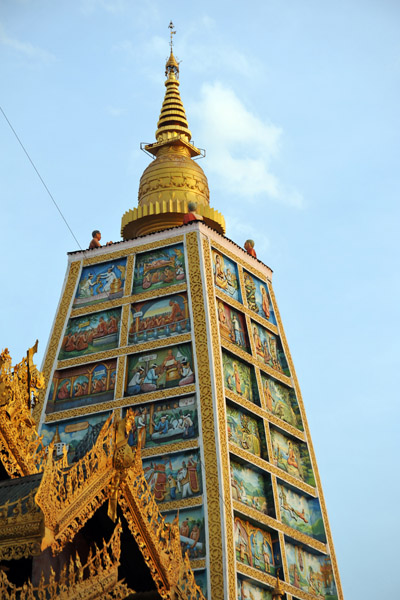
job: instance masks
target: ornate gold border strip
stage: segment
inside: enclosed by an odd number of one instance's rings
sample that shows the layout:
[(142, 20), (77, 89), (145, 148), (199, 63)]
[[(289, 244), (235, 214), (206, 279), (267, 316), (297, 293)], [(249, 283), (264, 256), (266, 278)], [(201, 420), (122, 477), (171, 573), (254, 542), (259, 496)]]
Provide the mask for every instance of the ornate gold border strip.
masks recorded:
[[(223, 254), (224, 254), (230, 258), (243, 268), (244, 268), (259, 278), (270, 281), (270, 278), (266, 277), (263, 273), (247, 263), (239, 254), (236, 254), (225, 248), (217, 242), (211, 239), (211, 247), (214, 248)], [(270, 270), (272, 275), (272, 270), (266, 265), (264, 266)]]
[(229, 445), (229, 452), (241, 458), (251, 465), (252, 464), (270, 473), (274, 474), (282, 480), (302, 490), (313, 497), (317, 497), (316, 491), (313, 487), (292, 476), (263, 459), (254, 455), (230, 442)]
[(39, 423), (43, 408), (44, 401), (47, 395), (48, 389), (51, 384), (50, 377), (55, 360), (59, 344), (67, 317), (69, 309), (75, 289), (79, 273), (80, 273), (81, 263), (74, 262), (70, 265), (65, 286), (49, 342), (42, 370), (47, 385), (40, 393), (38, 402), (33, 410), (33, 416), (37, 423)]
[(125, 296), (113, 300), (86, 306), (74, 309), (71, 312), (71, 318), (75, 318), (75, 317), (102, 311), (117, 307), (136, 303), (150, 299), (172, 295), (178, 293), (185, 292), (187, 289), (187, 283), (179, 284), (166, 288), (162, 288), (157, 290), (151, 290), (138, 294)]
[[(93, 362), (103, 361), (107, 359), (125, 355), (137, 354), (139, 353), (153, 350), (157, 348), (167, 347), (192, 341), (191, 333), (185, 333), (171, 338), (155, 340), (137, 345), (122, 346), (102, 352), (79, 356), (69, 359), (58, 361), (57, 365), (57, 369), (62, 369), (77, 365), (81, 365)], [(123, 325), (121, 324), (121, 330)]]
[(151, 392), (135, 396), (128, 396), (102, 403), (61, 411), (47, 415), (45, 419), (46, 423), (67, 419), (87, 414), (92, 414), (109, 410), (113, 410), (122, 407), (136, 405), (169, 398), (180, 397), (190, 393), (194, 394), (196, 390), (194, 383), (193, 385), (183, 386), (178, 390), (175, 388), (166, 389), (161, 391)]
[[(319, 497), (322, 515), (328, 543), (329, 552), (331, 559), (339, 600), (343, 600), (343, 594), (337, 562), (325, 502), (314, 450), (300, 388), (287, 340), (280, 315), (272, 285), (270, 283), (269, 288), (282, 343), (284, 348), (292, 377), (302, 419), (314, 474)], [(303, 597), (312, 597), (307, 594)]]
[(221, 291), (215, 286), (214, 286), (216, 297), (230, 306), (243, 314), (248, 316), (252, 319), (258, 322), (267, 329), (274, 333), (274, 334), (279, 335), (278, 328), (267, 320), (259, 316), (246, 305), (239, 302)]
[(196, 437), (195, 439), (166, 445), (158, 447), (158, 446), (146, 448), (141, 450), (141, 454), (142, 458), (146, 458), (154, 456), (163, 456), (169, 454), (175, 453), (180, 451), (193, 450), (198, 449), (198, 440)]
[[(171, 245), (183, 241), (184, 237), (182, 234), (177, 236), (147, 243), (140, 246), (129, 247), (107, 254), (102, 254), (83, 259), (83, 266), (87, 266), (103, 262), (106, 262), (130, 255), (135, 255), (150, 250), (155, 249), (159, 247)], [(79, 262), (81, 262), (83, 258), (79, 258)]]
[[(229, 464), (228, 460), (225, 418), (225, 402), (223, 393), (220, 351), (217, 335), (211, 338), (213, 353), (213, 358), (209, 356), (207, 322), (210, 318), (210, 331), (217, 332), (217, 321), (213, 289), (211, 260), (207, 238), (202, 238), (202, 251), (205, 269), (207, 292), (208, 315), (206, 314), (200, 262), (200, 239), (195, 231), (186, 235), (190, 282), (190, 293), (192, 302), (196, 352), (198, 367), (198, 376), (201, 413), (202, 437), (206, 477), (205, 486), (206, 490), (210, 572), (209, 579), (212, 600), (221, 600), (225, 599), (223, 571), (225, 567), (223, 545), (225, 538), (227, 548), (233, 548), (233, 527), (231, 514), (226, 515), (226, 530), (222, 532), (220, 511), (230, 507), (230, 483), (226, 476), (221, 483), (224, 489), (225, 507), (221, 503), (219, 488), (218, 454), (222, 463), (222, 471), (228, 473)], [(228, 556), (228, 568), (227, 579), (229, 587), (229, 598), (234, 599), (236, 592), (234, 561)], [(216, 388), (217, 415), (214, 414), (211, 372), (212, 359), (214, 364)], [(221, 446), (217, 449), (214, 428), (214, 422), (217, 417), (219, 426)]]
[(198, 495), (200, 496), (191, 497), (176, 501), (164, 502), (158, 502), (158, 506), (160, 511), (164, 513), (164, 512), (168, 512), (175, 511), (192, 507), (197, 506), (202, 506), (203, 502), (203, 495)]
[[(276, 583), (276, 579), (272, 576), (262, 572), (252, 567), (243, 564), (238, 561), (237, 564), (237, 570), (239, 574), (250, 578), (256, 581), (267, 585), (273, 588)], [(281, 585), (285, 592), (293, 594), (297, 598), (303, 600), (316, 600), (317, 596), (312, 595), (281, 580)]]
[(311, 547), (325, 554), (329, 553), (328, 552), (326, 545), (308, 535), (304, 534), (277, 520), (254, 509), (246, 505), (234, 500), (233, 503), (233, 507), (236, 512), (259, 523), (261, 523), (285, 534), (301, 543)]

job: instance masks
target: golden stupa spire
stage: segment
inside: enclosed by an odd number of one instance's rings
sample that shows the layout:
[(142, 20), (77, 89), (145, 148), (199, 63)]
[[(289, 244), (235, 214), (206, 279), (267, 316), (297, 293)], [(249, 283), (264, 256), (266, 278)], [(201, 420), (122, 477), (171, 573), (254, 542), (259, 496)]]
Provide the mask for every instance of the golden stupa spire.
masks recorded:
[(155, 135), (156, 142), (144, 146), (144, 150), (156, 157), (145, 170), (140, 181), (138, 199), (138, 207), (128, 211), (122, 216), (121, 233), (125, 240), (168, 228), (182, 225), (184, 214), (188, 212), (188, 202), (197, 204), (196, 212), (202, 216), (205, 223), (220, 233), (225, 233), (225, 222), (223, 216), (209, 206), (209, 192), (207, 179), (201, 167), (192, 159), (203, 154), (191, 141), (191, 134), (179, 90), (179, 64), (173, 53), (173, 36), (176, 34), (172, 20), (169, 25), (170, 33), (170, 54), (165, 66), (166, 90)]

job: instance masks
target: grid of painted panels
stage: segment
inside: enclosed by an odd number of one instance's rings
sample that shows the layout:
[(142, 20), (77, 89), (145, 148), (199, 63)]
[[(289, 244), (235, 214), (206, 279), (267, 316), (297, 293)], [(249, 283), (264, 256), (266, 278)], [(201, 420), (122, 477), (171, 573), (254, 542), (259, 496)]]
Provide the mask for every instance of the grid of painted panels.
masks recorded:
[(231, 490), (234, 512), (234, 540), (238, 579), (237, 583), (238, 597), (271, 598), (266, 586), (268, 575), (279, 576), (289, 584), (294, 597), (310, 597), (315, 596), (330, 600), (338, 598), (327, 542), (326, 530), (317, 490), (314, 465), (304, 429), (304, 422), (287, 356), (278, 325), (277, 310), (269, 282), (235, 261), (233, 256), (221, 248), (211, 249), (216, 306), (222, 350), (221, 356), (227, 411), (227, 425), (229, 442)]
[(192, 329), (187, 290), (187, 266), (183, 240), (167, 245), (160, 243), (159, 247), (110, 260), (102, 261), (83, 267), (58, 355), (58, 362), (48, 394), (45, 410), (46, 418), (41, 431), (46, 445), (54, 441), (56, 457), (61, 457), (66, 446), (70, 463), (77, 461), (92, 447), (102, 426), (114, 408), (121, 407), (121, 417), (128, 416), (131, 427), (127, 435), (127, 443), (132, 446), (141, 443), (144, 474), (168, 523), (174, 519), (178, 509), (182, 551), (188, 551), (198, 583), (206, 595), (207, 579), (205, 568), (206, 547), (203, 502), (203, 479), (199, 445), (199, 424), (192, 345)]

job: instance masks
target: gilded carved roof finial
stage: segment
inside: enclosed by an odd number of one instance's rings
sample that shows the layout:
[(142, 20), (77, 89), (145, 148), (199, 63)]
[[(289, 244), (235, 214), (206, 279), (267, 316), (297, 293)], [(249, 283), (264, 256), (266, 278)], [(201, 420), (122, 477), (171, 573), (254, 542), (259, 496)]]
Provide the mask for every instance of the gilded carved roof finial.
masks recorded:
[(168, 27), (170, 30), (170, 54), (169, 58), (166, 63), (165, 75), (168, 76), (172, 74), (177, 78), (179, 78), (179, 63), (177, 62), (173, 53), (173, 37), (176, 33), (173, 22), (171, 20)]

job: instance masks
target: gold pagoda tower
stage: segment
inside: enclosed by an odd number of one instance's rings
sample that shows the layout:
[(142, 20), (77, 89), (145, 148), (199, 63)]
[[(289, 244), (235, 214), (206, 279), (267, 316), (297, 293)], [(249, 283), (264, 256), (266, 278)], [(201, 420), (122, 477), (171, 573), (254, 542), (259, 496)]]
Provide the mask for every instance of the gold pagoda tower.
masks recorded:
[[(300, 390), (274, 293), (271, 269), (225, 236), (224, 216), (210, 206), (208, 180), (197, 161), (202, 152), (194, 145), (179, 90), (179, 65), (173, 53), (171, 29), (171, 52), (166, 64), (165, 95), (153, 143), (144, 148), (154, 158), (141, 176), (137, 206), (123, 214), (121, 226), (122, 242), (90, 250), (70, 253), (65, 281), (43, 364), (44, 383), (37, 377), (32, 386), (33, 418), (27, 407), (14, 418), (14, 429), (29, 420), (29, 453), (6, 447), (12, 435), (0, 422), (0, 446), (7, 472), (15, 478), (0, 485), (0, 500), (8, 497), (7, 520), (25, 489), (30, 499), (22, 501), (23, 515), (32, 508), (32, 545), (21, 541), (21, 556), (32, 559), (31, 587), (58, 585), (53, 598), (63, 597), (60, 586), (68, 574), (68, 585), (87, 589), (108, 580), (107, 597), (231, 600), (316, 600), (343, 600), (339, 574), (321, 484)], [(0, 566), (6, 565), (12, 534), (0, 541)], [(19, 495), (7, 493), (11, 481), (28, 482)], [(4, 400), (5, 414), (12, 412)]]

